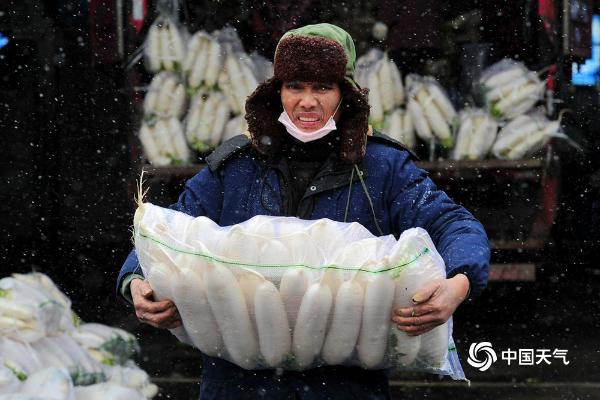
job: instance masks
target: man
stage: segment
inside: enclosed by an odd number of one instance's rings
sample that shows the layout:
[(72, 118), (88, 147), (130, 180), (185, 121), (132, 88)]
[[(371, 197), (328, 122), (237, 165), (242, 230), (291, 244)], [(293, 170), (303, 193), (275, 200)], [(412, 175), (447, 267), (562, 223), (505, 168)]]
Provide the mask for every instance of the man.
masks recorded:
[[(467, 296), (476, 296), (486, 286), (489, 257), (489, 246), (483, 227), (463, 208), (452, 202), (412, 161), (412, 155), (400, 144), (380, 134), (372, 132), (368, 124), (369, 109), (366, 91), (360, 89), (354, 81), (355, 53), (352, 38), (341, 28), (327, 23), (303, 27), (286, 33), (279, 42), (274, 59), (274, 77), (261, 84), (247, 100), (246, 108), (249, 136), (240, 135), (223, 144), (207, 158), (208, 167), (189, 180), (174, 209), (196, 216), (207, 216), (222, 226), (243, 222), (256, 215), (283, 215), (309, 219), (329, 218), (336, 221), (359, 222), (376, 235), (399, 234), (410, 227), (422, 227), (429, 232), (446, 264), (448, 278), (429, 283), (414, 295), (414, 307), (396, 310), (393, 319), (398, 328), (412, 335), (420, 335), (445, 322)], [(201, 398), (216, 399), (268, 398), (273, 399), (389, 399), (388, 379), (386, 370), (365, 370), (355, 367), (323, 367), (301, 372), (265, 370), (246, 371), (226, 361), (204, 355)], [(143, 280), (135, 253), (131, 252), (121, 271), (118, 286), (121, 295), (132, 300), (139, 320), (160, 328), (174, 328), (181, 324), (177, 311), (171, 301), (154, 302), (149, 284)]]

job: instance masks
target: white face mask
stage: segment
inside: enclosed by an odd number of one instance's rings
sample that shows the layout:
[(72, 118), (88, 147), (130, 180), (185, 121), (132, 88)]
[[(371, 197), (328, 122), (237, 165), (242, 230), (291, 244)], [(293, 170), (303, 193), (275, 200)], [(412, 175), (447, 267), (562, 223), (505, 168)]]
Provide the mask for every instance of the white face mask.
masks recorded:
[(337, 128), (335, 121), (333, 117), (337, 112), (341, 104), (341, 100), (334, 112), (323, 127), (315, 131), (309, 132), (305, 132), (299, 129), (293, 122), (285, 110), (281, 114), (278, 120), (280, 122), (286, 127), (287, 132), (295, 138), (304, 143), (316, 140), (321, 138), (325, 136), (329, 133)]

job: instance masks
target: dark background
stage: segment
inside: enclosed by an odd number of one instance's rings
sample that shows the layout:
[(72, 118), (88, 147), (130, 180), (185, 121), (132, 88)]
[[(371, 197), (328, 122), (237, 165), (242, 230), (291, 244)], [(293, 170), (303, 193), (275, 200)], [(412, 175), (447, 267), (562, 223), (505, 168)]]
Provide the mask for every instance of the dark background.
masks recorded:
[[(560, 159), (561, 177), (559, 204), (552, 234), (543, 249), (528, 254), (494, 252), (493, 260), (531, 260), (538, 266), (535, 282), (492, 282), (484, 294), (472, 304), (462, 305), (455, 315), (455, 336), (465, 371), (474, 383), (471, 389), (430, 378), (407, 376), (393, 391), (408, 398), (452, 396), (479, 398), (600, 398), (599, 350), (600, 269), (597, 259), (600, 237), (599, 90), (569, 86), (567, 68), (570, 64), (544, 32), (536, 12), (536, 2), (524, 1), (396, 2), (348, 2), (345, 7), (334, 2), (322, 1), (272, 2), (203, 1), (183, 7), (179, 17), (188, 22), (188, 30), (220, 28), (227, 22), (237, 27), (248, 50), (257, 49), (269, 58), (281, 33), (297, 24), (319, 21), (338, 22), (354, 35), (359, 52), (372, 45), (388, 45), (404, 71), (434, 72), (458, 99), (464, 75), (460, 43), (485, 42), (493, 45), (486, 61), (487, 65), (505, 56), (522, 59), (534, 70), (554, 62), (558, 64), (557, 94), (574, 113), (565, 120), (567, 133), (584, 146), (582, 154), (559, 142), (553, 148)], [(143, 42), (143, 32), (137, 36), (131, 27), (124, 30), (125, 56), (119, 57), (115, 44), (118, 30), (114, 20), (115, 2), (77, 1), (5, 1), (0, 2), (0, 32), (11, 40), (0, 52), (0, 131), (2, 136), (0, 194), (0, 276), (34, 270), (45, 272), (72, 298), (74, 310), (85, 320), (122, 326), (139, 334), (145, 354), (139, 361), (158, 379), (159, 384), (179, 398), (198, 389), (192, 382), (199, 376), (198, 355), (176, 344), (168, 335), (137, 324), (131, 312), (113, 295), (116, 275), (131, 246), (130, 229), (134, 208), (132, 186), (141, 166), (134, 136), (139, 117), (133, 86), (149, 79), (139, 64), (126, 70), (127, 57)], [(470, 342), (491, 341), (496, 348), (567, 348), (571, 364), (512, 368), (497, 364), (482, 374), (466, 364), (466, 353)], [(477, 24), (449, 33), (443, 25), (429, 26), (426, 40), (416, 46), (403, 40), (382, 44), (369, 35), (375, 16), (392, 18), (387, 23), (401, 25), (418, 17), (420, 7), (430, 13), (428, 21), (447, 21), (474, 8), (482, 11)], [(179, 188), (173, 180), (153, 187), (149, 198), (166, 203)], [(477, 215), (472, 192), (450, 193)], [(510, 221), (501, 197), (492, 198), (498, 220)], [(155, 10), (151, 3), (149, 23)]]

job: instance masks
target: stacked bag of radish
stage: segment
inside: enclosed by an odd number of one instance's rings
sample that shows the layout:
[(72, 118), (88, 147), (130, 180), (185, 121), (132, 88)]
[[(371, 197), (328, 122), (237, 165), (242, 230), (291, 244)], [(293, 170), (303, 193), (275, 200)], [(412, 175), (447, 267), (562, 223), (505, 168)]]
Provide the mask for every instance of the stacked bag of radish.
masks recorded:
[(415, 74), (409, 74), (406, 78), (406, 89), (408, 93), (408, 101), (407, 108), (412, 117), (412, 119), (417, 136), (426, 142), (430, 142), (434, 140), (439, 141), (445, 149), (454, 146), (454, 139), (452, 135), (452, 131), (457, 115), (456, 111), (443, 87), (432, 77), (427, 76), (423, 77)]
[(410, 337), (397, 329), (391, 320), (393, 309), (408, 306), (412, 295), (428, 281), (445, 278), (445, 267), (427, 232), (419, 228), (407, 230), (397, 241), (392, 235), (375, 237), (359, 223), (342, 223), (325, 219), (310, 221), (289, 217), (257, 216), (241, 224), (222, 228), (206, 217), (195, 218), (183, 213), (140, 202), (134, 218), (134, 234), (136, 251), (144, 273), (159, 299), (168, 298), (175, 302), (183, 321), (183, 329), (172, 332), (181, 340), (191, 343), (205, 354), (226, 359), (245, 369), (276, 368), (299, 370), (325, 365), (356, 365), (370, 369), (389, 367), (446, 374), (458, 379), (464, 378), (451, 337), (451, 321), (419, 337)]
[(165, 16), (161, 16), (150, 26), (144, 48), (145, 52), (146, 67), (150, 71), (155, 73), (161, 71), (180, 71), (185, 57), (185, 49), (186, 35), (183, 29), (177, 26), (172, 18)]
[(498, 122), (489, 115), (485, 110), (481, 109), (468, 108), (460, 111), (459, 118), (459, 127), (455, 146), (452, 153), (453, 160), (480, 160), (486, 157), (495, 141), (498, 130)]
[(399, 141), (408, 147), (413, 149), (415, 142), (415, 138), (411, 115), (403, 108), (405, 101), (405, 92), (401, 74), (395, 63), (389, 59), (387, 54), (378, 49), (372, 49), (363, 56), (357, 59), (355, 80), (362, 88), (369, 88), (370, 122), (376, 129), (383, 129), (384, 133)]
[(487, 68), (482, 74), (479, 80), (479, 84), (483, 90), (486, 105), (491, 115), (496, 118), (503, 119), (512, 119), (529, 111), (543, 97), (545, 82), (540, 80), (537, 73), (528, 69), (523, 63), (510, 59), (504, 59)]
[[(58, 289), (48, 276), (40, 273), (16, 274), (0, 279), (0, 399), (33, 399), (33, 394), (39, 399), (104, 399), (108, 400), (153, 398), (159, 389), (150, 382), (148, 374), (135, 365), (131, 359), (139, 350), (139, 345), (133, 335), (121, 329), (95, 323), (82, 323), (71, 311), (71, 302), (65, 294)], [(129, 394), (124, 398), (120, 393)]]
[(496, 158), (514, 160), (519, 159), (540, 149), (553, 137), (558, 137), (570, 140), (567, 136), (560, 132), (561, 128), (560, 123), (563, 113), (560, 114), (558, 120), (549, 120), (542, 111), (521, 115), (510, 121), (499, 131), (497, 139), (492, 148), (492, 152)]
[(273, 75), (272, 64), (263, 57), (255, 53), (249, 55), (245, 53), (241, 41), (233, 28), (228, 27), (210, 34), (201, 30), (189, 37), (184, 28), (177, 25), (171, 17), (161, 16), (152, 24), (144, 47), (146, 64), (149, 71), (156, 73), (148, 89), (144, 102), (144, 119), (138, 135), (146, 157), (151, 164), (158, 166), (186, 164), (192, 160), (192, 149), (203, 155), (226, 140), (247, 130), (247, 125), (244, 118), (246, 97), (252, 93), (259, 83)]

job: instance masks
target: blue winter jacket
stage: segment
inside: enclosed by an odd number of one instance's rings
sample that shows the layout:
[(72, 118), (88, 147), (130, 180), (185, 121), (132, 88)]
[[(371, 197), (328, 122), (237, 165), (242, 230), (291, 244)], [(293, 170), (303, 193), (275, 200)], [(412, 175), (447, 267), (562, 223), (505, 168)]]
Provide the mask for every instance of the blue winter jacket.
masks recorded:
[[(404, 230), (414, 227), (422, 227), (429, 233), (445, 262), (448, 278), (462, 272), (467, 275), (471, 286), (470, 298), (477, 296), (487, 284), (490, 253), (488, 239), (482, 226), (468, 211), (455, 203), (428, 178), (426, 172), (416, 167), (411, 154), (389, 138), (378, 134), (368, 138), (366, 155), (358, 167), (372, 203), (372, 208), (357, 173), (352, 174), (352, 166), (339, 163), (334, 154), (326, 161), (307, 189), (299, 204), (296, 216), (306, 219), (327, 218), (342, 222), (347, 209), (346, 222), (359, 222), (375, 235), (380, 234), (374, 222), (373, 211), (383, 235), (392, 234), (398, 237)], [(178, 201), (171, 208), (196, 216), (206, 216), (222, 226), (240, 223), (258, 215), (288, 215), (287, 185), (290, 175), (284, 158), (264, 161), (252, 148), (247, 137), (238, 136), (225, 143), (207, 159), (208, 166), (188, 181)], [(345, 367), (325, 367), (299, 373), (276, 374), (272, 371), (247, 371), (223, 360), (204, 356), (201, 398), (255, 398), (266, 389), (267, 398), (286, 399), (290, 393), (296, 393), (297, 398), (355, 398), (343, 395), (352, 393), (357, 398), (389, 398), (386, 371), (368, 371)], [(118, 289), (126, 276), (132, 273), (142, 274), (133, 250), (122, 267), (118, 280)], [(325, 390), (323, 382), (331, 384)]]

